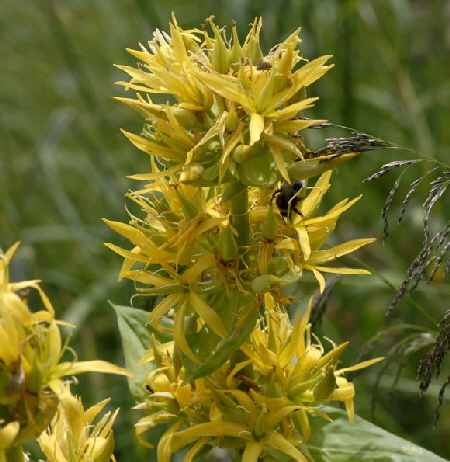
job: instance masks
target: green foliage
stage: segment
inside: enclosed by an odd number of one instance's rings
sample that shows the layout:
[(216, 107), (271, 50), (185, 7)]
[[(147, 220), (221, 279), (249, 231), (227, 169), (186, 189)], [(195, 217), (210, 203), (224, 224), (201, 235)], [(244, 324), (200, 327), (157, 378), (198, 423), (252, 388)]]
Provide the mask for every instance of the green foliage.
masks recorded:
[(307, 445), (314, 462), (356, 462), (362, 460), (377, 460), (385, 462), (408, 462), (414, 460), (426, 462), (437, 462), (446, 460), (440, 457), (386, 431), (359, 417), (355, 418), (354, 424), (349, 423), (343, 411), (332, 409), (330, 415), (334, 421), (330, 423), (317, 419), (313, 425), (313, 436)]

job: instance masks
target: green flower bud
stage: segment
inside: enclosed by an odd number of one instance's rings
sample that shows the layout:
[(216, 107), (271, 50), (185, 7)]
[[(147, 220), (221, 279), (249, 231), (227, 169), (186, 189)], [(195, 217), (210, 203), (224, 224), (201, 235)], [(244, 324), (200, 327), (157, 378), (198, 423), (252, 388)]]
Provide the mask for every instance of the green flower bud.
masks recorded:
[(234, 106), (233, 105), (230, 109), (225, 121), (225, 125), (226, 129), (230, 132), (234, 132), (236, 129), (239, 119), (237, 112)]
[(264, 436), (266, 433), (266, 418), (267, 408), (266, 410), (264, 406), (259, 413), (254, 430), (254, 435), (256, 438), (260, 438)]
[(324, 378), (314, 387), (313, 392), (314, 397), (319, 400), (327, 400), (332, 394), (336, 388), (336, 379), (333, 368), (329, 367), (326, 372)]
[(277, 228), (278, 228), (273, 208), (271, 205), (268, 209), (265, 221), (264, 222), (262, 228), (262, 234), (265, 239), (270, 242), (274, 240), (277, 234)]
[(198, 125), (199, 122), (197, 118), (193, 112), (183, 108), (177, 107), (172, 107), (171, 110), (177, 121), (184, 127), (190, 127)]
[(185, 184), (190, 184), (200, 179), (204, 170), (204, 166), (200, 164), (190, 164), (186, 166), (185, 166), (183, 170), (180, 175), (179, 182)]
[(229, 51), (222, 36), (222, 31), (213, 23), (214, 17), (212, 17), (208, 20), (213, 30), (215, 38), (215, 43), (214, 47), (212, 51), (212, 66), (213, 70), (219, 73), (223, 74), (227, 73), (229, 65)]
[(233, 65), (237, 65), (240, 61), (243, 52), (240, 44), (238, 35), (237, 33), (236, 22), (232, 21), (232, 33), (233, 41), (232, 46), (230, 52), (230, 64), (233, 68)]
[(218, 250), (220, 259), (224, 262), (229, 262), (235, 259), (238, 255), (238, 249), (234, 234), (232, 230), (231, 225), (228, 224), (221, 232), (219, 236), (218, 243)]
[(258, 277), (253, 280), (252, 285), (252, 289), (255, 293), (260, 294), (266, 293), (271, 290), (274, 285), (278, 284), (281, 280), (280, 278), (271, 274), (266, 274)]
[(253, 146), (240, 144), (234, 150), (232, 156), (234, 160), (238, 163), (244, 163), (248, 161), (252, 154), (252, 147)]

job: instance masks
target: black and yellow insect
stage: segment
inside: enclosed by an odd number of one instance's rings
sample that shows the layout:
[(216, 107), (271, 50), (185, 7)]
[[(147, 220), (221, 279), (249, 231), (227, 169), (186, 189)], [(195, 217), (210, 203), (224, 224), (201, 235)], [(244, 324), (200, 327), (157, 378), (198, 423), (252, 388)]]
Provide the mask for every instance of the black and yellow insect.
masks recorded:
[(304, 199), (301, 195), (302, 190), (305, 188), (305, 181), (296, 181), (292, 183), (284, 183), (274, 192), (271, 199), (275, 198), (276, 205), (282, 217), (292, 220), (292, 212), (302, 215), (300, 210), (298, 210), (297, 205)]

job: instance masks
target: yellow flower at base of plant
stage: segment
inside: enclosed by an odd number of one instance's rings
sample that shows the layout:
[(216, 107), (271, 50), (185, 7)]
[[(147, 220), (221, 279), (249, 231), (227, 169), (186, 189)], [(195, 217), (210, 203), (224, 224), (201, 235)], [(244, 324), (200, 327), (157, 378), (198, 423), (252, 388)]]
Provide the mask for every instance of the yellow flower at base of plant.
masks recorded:
[(154, 340), (153, 354), (146, 358), (155, 360), (157, 368), (147, 376), (146, 386), (149, 391), (148, 399), (136, 407), (148, 413), (136, 425), (136, 431), (141, 442), (148, 446), (142, 439), (142, 433), (160, 424), (170, 424), (158, 445), (158, 461), (169, 462), (172, 454), (187, 446), (189, 450), (184, 460), (189, 462), (197, 455), (218, 446), (235, 448), (242, 453), (244, 462), (256, 461), (260, 458), (275, 457), (280, 452), (297, 460), (308, 461), (302, 447), (309, 439), (311, 432), (309, 416), (313, 415), (331, 420), (321, 409), (324, 405), (334, 401), (341, 401), (346, 407), (349, 420), (353, 421), (354, 386), (342, 376), (346, 372), (367, 367), (383, 359), (378, 358), (360, 363), (348, 368), (339, 368), (340, 357), (348, 342), (334, 347), (326, 353), (321, 343), (311, 334), (309, 321), (310, 305), (304, 315), (299, 315), (293, 327), (290, 323), (288, 314), (278, 306), (273, 296), (265, 294), (265, 320), (260, 319), (260, 327), (256, 328), (241, 349), (247, 359), (232, 366), (229, 360), (217, 370), (206, 377), (190, 383), (183, 383), (184, 369), (175, 370), (173, 343), (159, 346)]
[(55, 415), (48, 429), (39, 436), (38, 443), (47, 458), (47, 462), (69, 462), (73, 461), (84, 462), (99, 462), (116, 461), (113, 454), (114, 442), (112, 427), (118, 413), (118, 408), (114, 413), (108, 412), (94, 426), (93, 421), (111, 399), (107, 399), (85, 410), (79, 398), (72, 395), (68, 386), (59, 396), (59, 405)]
[[(15, 243), (6, 253), (0, 253), (0, 415), (2, 420), (0, 432), (0, 446), (5, 452), (7, 444), (14, 447), (25, 441), (34, 441), (50, 422), (57, 408), (60, 394), (64, 392), (63, 377), (89, 371), (96, 371), (126, 375), (131, 374), (122, 368), (103, 361), (60, 361), (67, 347), (61, 339), (60, 325), (71, 326), (66, 323), (54, 319), (54, 310), (50, 302), (36, 281), (9, 282), (9, 264), (19, 244)], [(26, 288), (35, 288), (39, 293), (45, 309), (33, 312), (27, 307), (27, 299), (23, 292)], [(22, 296), (17, 295), (15, 291), (22, 291)]]

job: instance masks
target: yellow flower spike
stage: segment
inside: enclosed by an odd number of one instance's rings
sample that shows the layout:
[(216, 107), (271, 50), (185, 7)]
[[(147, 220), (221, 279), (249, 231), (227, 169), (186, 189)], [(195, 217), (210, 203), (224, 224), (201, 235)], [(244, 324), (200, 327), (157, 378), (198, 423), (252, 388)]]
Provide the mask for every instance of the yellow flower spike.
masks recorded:
[[(138, 94), (135, 100), (124, 98), (118, 99), (140, 113), (144, 112), (150, 120), (142, 136), (126, 134), (139, 149), (159, 159), (165, 171), (182, 172), (180, 178), (183, 183), (218, 184), (227, 180), (226, 174), (240, 178), (247, 175), (230, 165), (230, 154), (242, 144), (254, 145), (261, 141), (266, 142), (281, 175), (287, 182), (290, 177), (282, 156), (291, 152), (299, 159), (304, 159), (303, 152), (304, 147), (298, 148), (298, 140), (289, 141), (294, 133), (321, 121), (295, 119), (299, 113), (309, 107), (318, 98), (304, 98), (305, 88), (323, 75), (331, 66), (324, 65), (330, 56), (325, 56), (306, 63), (294, 70), (302, 59), (296, 47), (300, 42), (298, 29), (264, 57), (260, 47), (261, 18), (255, 19), (242, 47), (238, 40), (235, 24), (232, 25), (232, 40), (228, 43), (223, 29), (219, 28), (212, 19), (208, 20), (213, 33), (211, 38), (206, 31), (182, 31), (173, 16), (169, 36), (157, 31), (147, 50), (129, 52), (144, 63), (143, 69), (118, 66), (132, 77), (129, 83), (118, 82), (138, 92), (166, 94), (174, 96), (177, 102), (171, 106), (156, 105)], [(217, 151), (209, 150), (207, 146), (211, 141), (219, 144)], [(325, 171), (333, 166), (321, 165)], [(176, 110), (181, 110), (180, 117), (176, 117)], [(215, 165), (220, 158), (218, 173)], [(234, 112), (232, 123), (228, 115)], [(134, 175), (142, 179), (146, 175)]]

